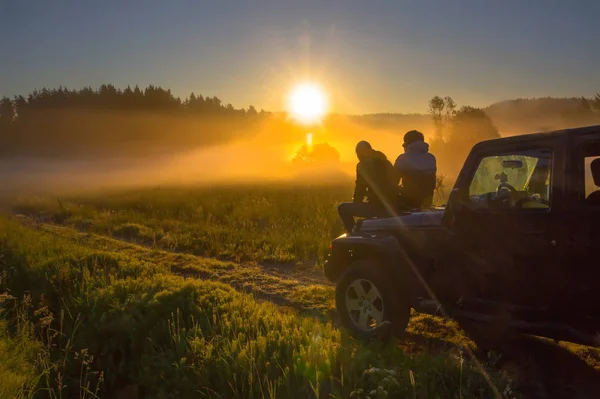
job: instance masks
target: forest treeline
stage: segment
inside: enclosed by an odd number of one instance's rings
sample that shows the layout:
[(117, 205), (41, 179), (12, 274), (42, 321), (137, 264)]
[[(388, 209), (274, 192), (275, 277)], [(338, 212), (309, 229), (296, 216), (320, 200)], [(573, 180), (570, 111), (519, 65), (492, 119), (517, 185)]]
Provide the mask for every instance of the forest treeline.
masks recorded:
[[(502, 101), (481, 108), (491, 119), (499, 131), (504, 135), (520, 134), (595, 124), (600, 123), (600, 94), (591, 98), (581, 97), (557, 98), (553, 97), (533, 98), (520, 98)], [(410, 123), (423, 129), (430, 122), (431, 114), (411, 114), (382, 113), (378, 114), (359, 115), (351, 117), (364, 126), (390, 128), (396, 125)]]
[(111, 85), (103, 85), (98, 89), (86, 88), (75, 90), (64, 88), (35, 90), (26, 97), (18, 96), (12, 99), (4, 96), (0, 101), (0, 156), (56, 156), (73, 155), (82, 156), (105, 155), (146, 155), (163, 152), (167, 148), (171, 150), (185, 149), (194, 146), (216, 144), (251, 133), (256, 123), (268, 114), (263, 111), (258, 112), (252, 105), (246, 109), (236, 109), (230, 104), (225, 104), (217, 97), (204, 97), (193, 93), (183, 100), (173, 95), (170, 90), (151, 85), (144, 89), (127, 87), (123, 90)]
[(503, 134), (517, 134), (521, 133), (543, 131), (596, 124), (600, 124), (600, 93), (591, 98), (580, 97), (566, 98), (554, 98), (550, 97), (538, 98), (521, 98), (499, 102), (484, 108), (485, 111)]
[[(136, 156), (145, 157), (197, 148), (253, 136), (268, 118), (272, 140), (282, 140), (288, 137), (303, 137), (303, 128), (286, 122), (285, 115), (258, 111), (252, 105), (245, 109), (234, 108), (217, 97), (192, 94), (183, 99), (174, 96), (171, 91), (158, 86), (117, 88), (113, 85), (105, 84), (96, 89), (89, 87), (77, 90), (64, 88), (35, 90), (26, 96), (0, 99), (0, 157), (45, 157)], [(347, 116), (339, 115), (326, 118), (322, 129), (349, 140), (368, 138), (376, 131), (402, 134), (408, 129), (420, 129), (432, 138), (432, 147), (440, 153), (461, 154), (469, 149), (473, 143), (485, 138), (593, 124), (600, 124), (600, 94), (592, 98), (541, 98), (508, 100), (480, 109), (467, 106), (458, 107), (450, 97), (434, 97), (430, 102), (429, 114), (380, 114)], [(448, 166), (458, 162), (454, 157), (448, 157)]]

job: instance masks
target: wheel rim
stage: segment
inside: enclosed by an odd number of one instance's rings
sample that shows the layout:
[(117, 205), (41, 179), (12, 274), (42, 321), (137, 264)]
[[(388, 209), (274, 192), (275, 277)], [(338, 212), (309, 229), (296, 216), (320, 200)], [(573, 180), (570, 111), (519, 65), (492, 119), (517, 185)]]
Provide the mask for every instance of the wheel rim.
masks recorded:
[(371, 281), (364, 279), (356, 279), (351, 282), (346, 289), (345, 298), (345, 303), (348, 314), (353, 324), (362, 331), (371, 331), (375, 329), (377, 325), (383, 322), (384, 308), (383, 298), (378, 288)]

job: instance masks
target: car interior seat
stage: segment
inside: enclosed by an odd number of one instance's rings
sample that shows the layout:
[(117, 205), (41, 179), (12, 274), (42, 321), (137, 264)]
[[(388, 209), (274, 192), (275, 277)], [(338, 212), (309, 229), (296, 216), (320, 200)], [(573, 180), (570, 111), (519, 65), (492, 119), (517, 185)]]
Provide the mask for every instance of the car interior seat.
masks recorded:
[[(598, 187), (600, 187), (600, 158), (596, 158), (591, 162), (590, 167), (594, 183)], [(594, 206), (600, 206), (600, 188), (590, 194), (587, 198), (586, 201), (589, 205)]]

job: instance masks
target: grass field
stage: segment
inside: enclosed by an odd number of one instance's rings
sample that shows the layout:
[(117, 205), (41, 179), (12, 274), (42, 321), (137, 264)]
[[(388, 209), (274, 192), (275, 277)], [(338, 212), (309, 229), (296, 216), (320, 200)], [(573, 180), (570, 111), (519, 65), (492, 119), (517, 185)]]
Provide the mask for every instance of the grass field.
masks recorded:
[[(308, 265), (320, 265), (324, 260), (331, 240), (345, 231), (336, 211), (339, 203), (351, 200), (354, 188), (350, 185), (302, 185), (283, 184), (255, 186), (174, 187), (98, 193), (78, 197), (56, 198), (21, 198), (13, 209), (17, 212), (54, 222), (70, 225), (77, 229), (99, 233), (163, 249), (244, 262), (249, 261), (272, 263), (300, 263)], [(437, 202), (444, 202), (440, 195), (436, 195)]]
[[(543, 343), (544, 350), (556, 352), (556, 357), (543, 356), (540, 363), (531, 363), (528, 352), (532, 344), (518, 350), (517, 370), (499, 365), (502, 354), (489, 353), (478, 361), (468, 355), (476, 347), (452, 321), (413, 313), (405, 340), (396, 344), (358, 343), (339, 329), (334, 309), (333, 286), (325, 282), (318, 267), (327, 249), (331, 238), (341, 233), (335, 205), (351, 195), (351, 187), (264, 186), (258, 187), (163, 188), (59, 198), (20, 198), (12, 203), (13, 216), (0, 219), (0, 382), (0, 398), (35, 397), (187, 398), (192, 397), (237, 398), (437, 398), (552, 397), (552, 393), (578, 391), (599, 376), (600, 355), (597, 350), (576, 345)], [(533, 396), (542, 387), (551, 396)]]
[[(4, 359), (0, 371), (11, 377), (0, 379), (0, 397), (219, 397), (226, 398), (251, 397), (493, 397), (493, 390), (473, 363), (443, 354), (415, 354), (396, 346), (361, 345), (350, 339), (327, 320), (326, 313), (331, 304), (331, 290), (327, 287), (296, 284), (291, 280), (266, 275), (261, 284), (281, 287), (277, 295), (288, 302), (282, 308), (233, 289), (231, 283), (249, 281), (249, 274), (241, 265), (151, 249), (57, 226), (34, 224), (2, 219), (0, 223), (0, 261), (2, 265), (2, 322), (0, 330), (0, 353)], [(504, 388), (509, 384), (501, 374), (491, 373), (492, 386)]]
[(76, 228), (116, 237), (159, 248), (236, 261), (258, 261), (262, 262), (319, 264), (323, 261), (331, 239), (343, 233), (343, 227), (337, 215), (337, 205), (341, 202), (350, 199), (352, 194), (352, 186), (317, 186), (311, 187), (285, 185), (281, 186), (256, 186), (151, 189), (69, 198), (63, 198), (61, 203), (55, 198), (22, 199), (15, 210), (22, 213), (70, 225)]

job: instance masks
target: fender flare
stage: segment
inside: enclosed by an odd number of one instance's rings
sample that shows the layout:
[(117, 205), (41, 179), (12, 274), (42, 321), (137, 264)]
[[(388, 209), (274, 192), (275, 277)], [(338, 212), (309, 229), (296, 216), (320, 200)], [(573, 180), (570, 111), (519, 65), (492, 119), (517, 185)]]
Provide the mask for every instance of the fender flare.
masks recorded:
[(401, 244), (408, 244), (399, 242), (397, 237), (390, 235), (388, 236), (351, 236), (339, 238), (333, 241), (330, 255), (324, 266), (324, 272), (327, 279), (333, 282), (337, 282), (351, 263), (355, 260), (377, 257), (380, 261), (380, 266), (385, 274), (390, 276), (390, 284), (397, 285), (393, 282), (403, 283), (396, 286), (403, 286), (414, 287), (416, 283), (414, 273), (410, 271), (415, 266), (412, 262), (410, 248), (406, 248)]

